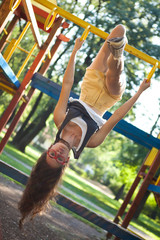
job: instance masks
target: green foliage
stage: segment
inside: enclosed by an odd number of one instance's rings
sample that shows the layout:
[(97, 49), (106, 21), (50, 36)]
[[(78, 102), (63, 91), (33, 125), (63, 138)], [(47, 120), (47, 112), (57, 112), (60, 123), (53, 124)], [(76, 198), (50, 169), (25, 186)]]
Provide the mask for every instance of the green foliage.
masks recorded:
[(115, 194), (116, 194), (122, 185), (125, 184), (124, 194), (127, 193), (133, 181), (136, 176), (138, 170), (142, 164), (146, 155), (148, 151), (147, 149), (141, 146), (134, 143), (130, 140), (112, 131), (109, 135), (105, 140), (102, 145), (95, 149), (85, 149), (80, 158), (78, 165), (79, 165), (85, 169), (88, 164), (90, 171), (86, 171), (89, 178), (96, 180), (110, 187)]
[(7, 107), (10, 102), (12, 98), (12, 96), (5, 92), (2, 92), (2, 95), (0, 95), (0, 116), (1, 116)]
[(152, 214), (155, 210), (156, 212), (156, 219), (160, 219), (160, 211), (159, 207), (156, 203), (155, 198), (153, 193), (151, 193), (148, 198), (145, 205), (143, 210), (144, 214), (146, 214), (148, 216), (152, 218)]
[(74, 163), (70, 163), (69, 165), (70, 169), (71, 169), (77, 173), (79, 175), (84, 177), (88, 177), (87, 176), (86, 172)]

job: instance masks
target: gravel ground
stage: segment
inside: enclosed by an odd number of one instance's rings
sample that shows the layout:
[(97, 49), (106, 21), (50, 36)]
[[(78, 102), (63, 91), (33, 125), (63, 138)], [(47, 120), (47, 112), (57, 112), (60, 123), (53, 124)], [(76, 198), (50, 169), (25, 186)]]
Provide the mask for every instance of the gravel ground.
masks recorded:
[(26, 222), (24, 228), (21, 232), (18, 227), (18, 223), (20, 215), (17, 209), (17, 204), (19, 200), (23, 190), (22, 186), (19, 185), (11, 181), (5, 179), (4, 177), (0, 176), (0, 240), (91, 240), (89, 239), (96, 240), (100, 240), (105, 239), (105, 233), (103, 230), (99, 232), (97, 230), (66, 213), (63, 213), (59, 210), (53, 207), (46, 213), (42, 215), (37, 217), (31, 222)]

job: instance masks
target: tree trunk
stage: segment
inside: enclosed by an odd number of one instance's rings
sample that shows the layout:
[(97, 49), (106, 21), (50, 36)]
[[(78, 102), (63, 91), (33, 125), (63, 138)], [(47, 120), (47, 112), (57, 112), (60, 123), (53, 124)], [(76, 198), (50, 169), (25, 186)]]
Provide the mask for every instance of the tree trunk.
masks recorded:
[(0, 88), (0, 96), (2, 96), (2, 95), (4, 91), (3, 92)]
[(158, 120), (159, 122), (160, 115), (160, 113), (157, 117), (157, 118), (154, 124), (153, 123), (152, 130), (151, 128), (150, 134), (152, 134), (154, 130), (157, 126)]
[(159, 209), (158, 205), (157, 205), (154, 210), (150, 213), (150, 217), (155, 220), (158, 212), (158, 207)]
[(13, 139), (12, 143), (13, 145), (17, 145), (17, 144), (24, 135), (25, 133), (25, 129), (27, 128), (28, 122), (29, 122), (31, 118), (34, 114), (37, 108), (40, 103), (41, 97), (42, 99), (43, 94), (41, 91), (37, 98), (35, 104), (33, 106), (31, 111), (26, 119), (23, 123), (20, 129), (18, 130), (20, 131), (17, 131), (16, 135)]
[(115, 197), (115, 200), (119, 200), (122, 196), (124, 191), (125, 185), (126, 184), (123, 184), (118, 191)]
[(10, 124), (15, 116), (18, 106), (14, 109), (14, 110), (9, 119), (7, 123), (8, 124)]
[(46, 125), (46, 121), (51, 113), (52, 113), (55, 106), (55, 102), (54, 99), (52, 99), (48, 102), (47, 106), (46, 110), (45, 110), (41, 112), (40, 113), (25, 130), (23, 135), (19, 141), (14, 144), (19, 150), (23, 152), (25, 151), (25, 147), (29, 144)]

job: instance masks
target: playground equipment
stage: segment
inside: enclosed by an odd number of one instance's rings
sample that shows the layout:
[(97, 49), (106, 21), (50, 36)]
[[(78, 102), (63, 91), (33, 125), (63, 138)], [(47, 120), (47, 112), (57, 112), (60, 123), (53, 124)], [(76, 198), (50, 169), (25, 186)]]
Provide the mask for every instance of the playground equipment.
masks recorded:
[[(53, 26), (48, 35), (48, 37), (44, 44), (41, 47), (30, 68), (26, 74), (23, 80), (17, 89), (14, 87), (15, 93), (14, 91), (14, 96), (8, 107), (4, 113), (1, 119), (0, 123), (0, 127), (1, 131), (3, 129), (15, 108), (17, 104), (23, 97), (26, 88), (29, 83), (31, 78), (33, 74), (37, 71), (41, 64), (43, 59), (48, 52), (49, 49), (51, 53), (51, 58), (48, 57), (47, 59), (41, 68), (40, 72), (43, 74), (48, 70), (49, 64), (52, 59), (52, 58), (59, 46), (62, 41), (68, 41), (70, 40), (63, 35), (61, 33), (57, 38), (55, 42), (54, 46), (51, 47), (53, 38), (54, 38), (56, 32), (60, 27), (65, 28), (69, 26), (66, 22), (66, 25), (65, 22), (62, 24), (63, 19), (60, 16), (59, 19), (58, 17), (53, 25)], [(34, 92), (34, 88), (31, 88), (26, 98), (25, 97), (26, 101), (22, 103), (22, 104), (18, 112), (6, 134), (1, 143), (1, 150), (2, 150), (8, 140), (9, 137), (19, 120), (19, 119), (23, 112), (25, 108), (28, 104)], [(19, 18), (22, 14), (24, 19), (27, 18), (28, 11), (31, 11), (28, 7), (32, 8), (29, 4), (25, 4), (24, 7), (20, 4), (19, 6), (18, 15)], [(16, 47), (22, 38), (27, 28), (30, 24), (31, 23), (27, 21), (27, 25), (18, 39), (18, 40), (14, 41), (14, 47), (12, 44), (12, 40), (10, 43), (8, 47), (10, 49), (6, 51), (13, 54), (13, 50), (12, 52), (11, 50), (13, 46), (14, 51)], [(8, 9), (8, 13), (7, 17), (10, 13), (9, 6), (9, 2), (5, 1), (4, 1), (2, 5), (2, 8)], [(7, 29), (8, 32), (8, 30), (12, 31), (16, 21), (14, 17)], [(3, 49), (5, 42), (6, 38), (7, 37), (3, 38), (3, 43), (1, 40), (1, 48)], [(40, 10), (39, 9), (40, 14), (44, 12), (44, 10), (42, 6)], [(4, 69), (2, 68), (1, 67), (4, 80), (5, 78)], [(11, 84), (14, 84), (11, 77), (10, 80)], [(5, 81), (7, 86), (8, 84), (7, 78)], [(8, 58), (6, 62), (9, 60), (8, 56), (4, 54), (7, 58)], [(31, 57), (32, 53), (32, 52), (28, 53)], [(45, 26), (42, 22), (41, 27)], [(22, 1), (22, 3), (26, 3), (26, 1)], [(32, 16), (33, 19), (35, 19), (35, 15), (34, 17)], [(5, 13), (6, 15), (7, 13), (7, 9)], [(26, 11), (26, 15), (24, 15), (24, 14)], [(1, 19), (3, 20), (3, 15)], [(10, 68), (8, 64), (8, 69)], [(3, 63), (6, 60), (4, 59)], [(25, 9), (29, 10), (25, 11)], [(32, 23), (32, 27), (33, 29), (33, 25)], [(26, 60), (25, 63), (26, 65)]]
[[(141, 180), (142, 182), (138, 191), (132, 203), (121, 224), (122, 227), (127, 228), (137, 209), (144, 197), (146, 192), (149, 191), (154, 193), (156, 201), (159, 207), (160, 207), (160, 175), (155, 182), (154, 177), (156, 173), (156, 172), (160, 166), (160, 150), (156, 149), (157, 148), (152, 148), (152, 149), (147, 156), (138, 173), (135, 179), (122, 204), (118, 212), (113, 221), (113, 222), (118, 224), (121, 220), (126, 208), (130, 201), (136, 189), (139, 185)], [(113, 235), (109, 233), (107, 235), (107, 239), (109, 239)], [(115, 238), (115, 240), (118, 240), (118, 238)]]
[[(20, 99), (23, 101), (19, 109), (11, 123), (5, 135), (0, 144), (0, 151), (2, 152), (10, 136), (17, 124), (22, 114), (34, 93), (35, 89), (38, 89), (48, 95), (58, 100), (61, 87), (55, 83), (43, 77), (48, 68), (52, 58), (62, 41), (70, 41), (64, 35), (60, 34), (57, 38), (54, 45), (52, 47), (52, 41), (58, 28), (67, 28), (68, 24), (63, 21), (63, 17), (84, 28), (84, 31), (81, 40), (85, 40), (90, 32), (106, 40), (108, 34), (57, 6), (56, 3), (50, 0), (45, 1), (41, 0), (36, 0), (32, 1), (28, 0), (21, 0), (14, 1), (4, 0), (0, 10), (0, 32), (4, 31), (5, 33), (0, 42), (0, 49), (2, 51), (12, 32), (19, 17), (26, 20), (26, 25), (22, 32), (17, 40), (11, 40), (3, 56), (0, 54), (0, 66), (1, 70), (0, 77), (0, 88), (14, 96), (0, 121), (0, 131), (5, 126)], [(92, 213), (86, 214), (86, 218), (109, 232), (107, 236), (108, 238), (112, 233), (116, 238), (127, 239), (141, 239), (141, 238), (125, 230), (132, 218), (147, 189), (155, 192), (155, 194), (159, 194), (159, 179), (153, 185), (153, 179), (155, 174), (159, 167), (160, 150), (160, 139), (152, 136), (137, 128), (123, 120), (121, 120), (114, 129), (116, 131), (151, 150), (147, 158), (141, 168), (123, 204), (113, 222), (108, 221), (96, 215)], [(16, 77), (8, 63), (8, 62), (16, 48), (18, 48), (25, 52), (27, 51), (18, 46), (19, 43), (29, 27), (31, 27), (35, 42), (26, 59)], [(125, 50), (137, 57), (153, 65), (153, 66), (148, 76), (149, 81), (157, 68), (160, 68), (160, 61), (159, 61), (127, 44)], [(0, 162), (1, 171), (22, 183), (25, 184), (27, 176), (19, 172), (3, 162)], [(140, 190), (121, 226), (117, 225), (136, 187), (140, 182), (140, 180), (143, 180)], [(80, 213), (78, 210), (79, 206), (75, 207), (77, 204), (63, 196), (59, 195), (58, 203), (81, 215), (85, 215)], [(31, 56), (33, 56), (33, 52), (36, 47), (40, 50), (21, 83), (18, 80), (18, 78)], [(44, 44), (42, 44), (39, 28), (48, 33), (48, 37)], [(26, 93), (25, 89), (29, 84), (31, 79), (32, 79), (27, 97)], [(111, 113), (106, 112), (104, 117), (107, 119), (110, 117)], [(49, 55), (43, 63), (43, 60), (50, 50), (50, 58)], [(71, 92), (71, 96), (78, 98), (78, 96)], [(42, 65), (39, 73), (35, 73), (39, 70), (40, 65)], [(14, 16), (10, 22), (9, 21), (10, 16)], [(103, 224), (98, 223), (102, 219)], [(147, 167), (149, 172), (146, 174)], [(9, 23), (6, 29), (4, 27)], [(157, 197), (157, 202), (159, 202), (159, 198)], [(83, 212), (84, 208), (81, 206)]]

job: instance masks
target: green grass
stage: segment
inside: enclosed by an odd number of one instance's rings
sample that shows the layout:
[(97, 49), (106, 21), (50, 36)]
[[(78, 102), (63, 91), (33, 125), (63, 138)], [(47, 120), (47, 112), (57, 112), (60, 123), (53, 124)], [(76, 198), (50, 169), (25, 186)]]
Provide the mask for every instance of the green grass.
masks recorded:
[(113, 214), (115, 215), (115, 214), (120, 206), (120, 203), (110, 198), (106, 195), (102, 193), (95, 188), (89, 185), (83, 178), (78, 176), (73, 170), (69, 169), (68, 169), (65, 176), (64, 177), (63, 185), (70, 190), (83, 197), (87, 199), (96, 205), (102, 208), (106, 211), (108, 211)]
[(40, 154), (40, 151), (39, 153), (37, 149), (37, 151), (32, 147), (33, 148), (27, 147), (27, 153), (25, 154), (21, 152), (14, 148), (15, 147), (9, 144), (8, 143), (4, 150), (6, 153), (10, 154), (15, 158), (22, 161), (22, 162), (27, 164), (28, 165), (32, 167), (35, 163)]
[[(118, 202), (110, 198), (92, 186), (88, 184), (87, 180), (81, 177), (72, 170), (68, 168), (65, 175), (63, 179), (63, 186), (76, 194), (72, 194), (67, 191), (63, 189), (60, 189), (60, 192), (71, 198), (81, 204), (100, 215), (101, 215), (109, 219), (111, 217), (103, 211), (107, 211), (115, 216), (121, 204)], [(7, 156), (6, 153), (10, 154), (10, 155), (18, 160), (22, 161), (22, 163), (28, 164), (30, 167), (34, 165), (37, 159), (41, 153), (33, 147), (28, 146), (26, 150), (26, 154), (19, 151), (9, 144), (7, 144), (4, 151), (1, 156), (0, 159), (20, 170), (27, 174), (30, 174), (30, 170), (25, 167), (21, 164), (16, 162), (13, 158)], [(138, 229), (141, 230), (153, 238), (153, 239), (158, 240), (160, 235), (159, 224), (155, 221), (146, 216), (141, 214), (138, 220), (130, 222), (132, 225)], [(78, 197), (78, 195), (82, 197), (103, 209), (102, 211), (91, 205), (86, 201)]]

